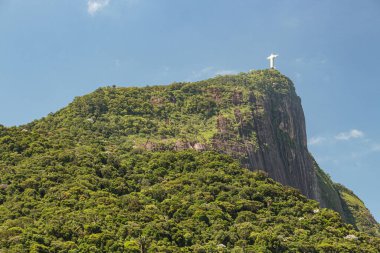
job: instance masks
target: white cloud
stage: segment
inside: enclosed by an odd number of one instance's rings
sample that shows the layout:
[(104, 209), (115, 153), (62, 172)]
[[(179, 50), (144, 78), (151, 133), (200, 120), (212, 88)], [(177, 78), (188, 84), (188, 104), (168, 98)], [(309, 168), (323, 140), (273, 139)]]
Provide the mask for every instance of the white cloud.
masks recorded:
[(111, 0), (88, 0), (87, 5), (87, 10), (90, 15), (94, 15), (98, 12), (103, 9), (109, 4)]
[(311, 137), (308, 144), (311, 146), (315, 145), (319, 145), (326, 141), (326, 138), (322, 137)]
[(301, 56), (294, 59), (294, 63), (299, 66), (306, 66), (315, 68), (316, 67), (321, 67), (329, 63), (329, 61), (327, 57), (325, 55), (321, 54), (315, 54), (314, 56), (308, 57)]
[(192, 71), (192, 74), (190, 78), (188, 78), (188, 81), (192, 81), (201, 79), (206, 78), (214, 77), (218, 75), (228, 75), (237, 74), (238, 72), (239, 71), (223, 69), (218, 69), (212, 66), (207, 66), (209, 67), (204, 67), (203, 69), (195, 71)]
[(231, 70), (219, 70), (215, 72), (215, 75), (228, 75), (237, 74), (237, 71)]
[(364, 136), (364, 133), (362, 131), (355, 129), (353, 129), (348, 132), (342, 132), (336, 135), (335, 138), (337, 140), (342, 140), (344, 141), (357, 138), (360, 138)]

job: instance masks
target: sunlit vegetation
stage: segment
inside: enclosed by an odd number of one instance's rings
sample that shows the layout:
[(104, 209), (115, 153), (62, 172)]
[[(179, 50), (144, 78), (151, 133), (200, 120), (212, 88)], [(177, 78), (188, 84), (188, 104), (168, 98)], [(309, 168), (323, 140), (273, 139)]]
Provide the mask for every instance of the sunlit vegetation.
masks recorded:
[[(320, 209), (315, 201), (308, 200), (297, 191), (274, 182), (262, 173), (254, 173), (241, 168), (232, 158), (211, 152), (184, 151), (178, 152), (125, 152), (111, 153), (100, 148), (84, 148), (75, 154), (56, 152), (34, 160), (34, 164), (24, 164), (2, 176), (3, 187), (1, 209), (0, 246), (10, 252), (34, 252), (142, 252), (175, 252), (320, 252), (327, 248), (329, 252), (375, 252), (379, 250), (380, 241), (357, 231), (350, 225), (344, 224), (338, 214), (328, 209)], [(349, 234), (355, 239), (346, 239)]]
[[(202, 145), (212, 145), (214, 140), (219, 138), (237, 142), (242, 141), (254, 149), (257, 145), (255, 132), (250, 130), (251, 115), (247, 109), (258, 98), (270, 92), (281, 94), (295, 91), (291, 82), (274, 69), (221, 77), (195, 83), (178, 83), (167, 86), (158, 86), (142, 88), (125, 88), (109, 87), (98, 89), (93, 93), (76, 99), (67, 107), (42, 119), (23, 126), (8, 128), (0, 126), (0, 252), (225, 252), (380, 252), (380, 239), (358, 231), (352, 226), (344, 223), (337, 212), (319, 207), (317, 202), (307, 199), (296, 190), (276, 183), (261, 172), (249, 172), (234, 157), (220, 154), (216, 148), (204, 149)], [(263, 113), (262, 108), (256, 107), (255, 114)]]

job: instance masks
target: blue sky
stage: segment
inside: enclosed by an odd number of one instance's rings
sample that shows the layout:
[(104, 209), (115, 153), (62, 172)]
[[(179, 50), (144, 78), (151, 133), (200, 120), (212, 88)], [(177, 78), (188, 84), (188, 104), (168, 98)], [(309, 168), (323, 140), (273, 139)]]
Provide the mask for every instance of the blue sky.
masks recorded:
[(0, 0), (0, 120), (0, 124), (8, 126), (26, 123), (55, 111), (65, 106), (76, 96), (85, 94), (105, 85), (136, 86), (170, 83), (176, 81), (194, 81), (220, 74), (267, 68), (268, 64), (266, 58), (272, 51), (279, 54), (277, 68), (292, 79), (302, 100), (306, 118), (309, 140), (309, 148), (319, 163), (335, 180), (349, 187), (364, 200), (376, 218), (380, 221), (380, 207), (378, 182), (380, 177), (380, 59), (380, 0), (342, 1), (318, 0), (269, 0), (264, 1), (244, 0), (30, 0)]

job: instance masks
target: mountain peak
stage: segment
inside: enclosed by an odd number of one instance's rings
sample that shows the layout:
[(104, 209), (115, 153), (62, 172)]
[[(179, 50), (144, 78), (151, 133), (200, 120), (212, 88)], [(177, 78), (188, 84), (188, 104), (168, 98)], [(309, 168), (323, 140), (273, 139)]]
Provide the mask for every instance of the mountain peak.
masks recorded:
[(164, 86), (134, 87), (103, 87), (88, 95), (77, 98), (66, 108), (38, 123), (44, 125), (46, 120), (57, 129), (70, 129), (71, 133), (76, 132), (87, 135), (96, 135), (107, 140), (114, 139), (130, 149), (139, 149), (152, 151), (193, 149), (202, 151), (211, 150), (227, 154), (239, 160), (242, 165), (252, 170), (262, 170), (281, 183), (295, 187), (308, 197), (319, 201), (323, 207), (328, 207), (340, 212), (348, 221), (350, 216), (338, 190), (319, 168), (307, 149), (307, 141), (304, 115), (300, 99), (296, 94), (293, 82), (279, 71), (274, 69), (265, 69), (230, 75), (219, 76), (202, 81), (175, 83)]

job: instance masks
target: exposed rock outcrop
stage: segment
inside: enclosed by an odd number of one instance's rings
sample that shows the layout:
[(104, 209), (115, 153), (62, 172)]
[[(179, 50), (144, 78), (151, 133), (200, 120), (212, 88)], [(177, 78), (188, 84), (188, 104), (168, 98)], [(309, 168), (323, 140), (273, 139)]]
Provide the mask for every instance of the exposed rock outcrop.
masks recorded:
[[(262, 96), (255, 97), (252, 92), (249, 97), (249, 114), (245, 120), (241, 112), (236, 108), (234, 112), (235, 121), (241, 127), (234, 131), (230, 125), (228, 117), (218, 116), (216, 126), (218, 130), (218, 134), (214, 136), (212, 143), (215, 150), (220, 150), (233, 156), (240, 159), (245, 166), (252, 170), (261, 170), (265, 171), (274, 179), (284, 184), (298, 189), (308, 197), (319, 201), (323, 207), (327, 207), (332, 208), (343, 214), (343, 210), (338, 192), (332, 186), (326, 185), (321, 185), (321, 180), (316, 170), (317, 166), (307, 148), (307, 140), (304, 113), (301, 104), (301, 100), (296, 94), (292, 84), (289, 92), (283, 93), (273, 92), (269, 92)], [(241, 93), (234, 93), (232, 97), (232, 104), (238, 104), (238, 99), (243, 99)], [(256, 141), (253, 143), (246, 143), (252, 133)]]

